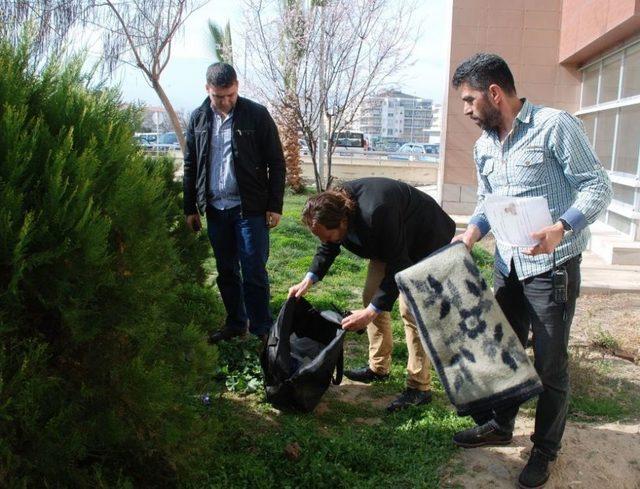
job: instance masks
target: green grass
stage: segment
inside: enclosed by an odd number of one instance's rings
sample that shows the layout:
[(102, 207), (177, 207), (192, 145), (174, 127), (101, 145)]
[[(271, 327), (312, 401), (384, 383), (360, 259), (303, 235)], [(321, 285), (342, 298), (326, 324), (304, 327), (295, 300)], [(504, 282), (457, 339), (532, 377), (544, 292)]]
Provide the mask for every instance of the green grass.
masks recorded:
[[(248, 395), (259, 376), (256, 372), (255, 344), (238, 342), (221, 351), (221, 359), (228, 358), (226, 387), (236, 392), (220, 394), (210, 409), (222, 419), (225, 427), (218, 452), (212, 455), (210, 465), (203, 467), (198, 487), (317, 488), (415, 487), (438, 488), (456, 450), (450, 439), (456, 431), (472, 424), (469, 418), (455, 416), (435, 373), (433, 378), (434, 402), (428, 406), (390, 415), (384, 413), (385, 399), (398, 394), (404, 387), (407, 354), (402, 326), (396, 305), (392, 313), (393, 321), (394, 350), (389, 380), (363, 389), (362, 394), (347, 402), (336, 394), (354, 386), (333, 387), (325, 396), (323, 408), (309, 414), (283, 414), (272, 409), (265, 401), (261, 390)], [(282, 223), (271, 232), (271, 250), (268, 268), (272, 287), (272, 308), (275, 315), (284, 301), (290, 286), (299, 282), (307, 271), (319, 241), (300, 223), (300, 214), (307, 196), (287, 195)], [(311, 289), (306, 298), (321, 310), (333, 304), (346, 309), (360, 308), (362, 287), (365, 281), (367, 262), (344, 249), (324, 280)], [(634, 405), (621, 409), (621, 400), (615, 397), (608, 403), (592, 402), (591, 392), (578, 391), (579, 396), (572, 401), (572, 415), (585, 417), (597, 411), (614, 418), (628, 412)], [(346, 368), (365, 365), (367, 360), (368, 337), (349, 333), (345, 345)], [(477, 246), (473, 254), (486, 280), (492, 284), (493, 257)], [(300, 457), (291, 461), (285, 455), (285, 447), (296, 442), (300, 448)], [(528, 403), (526, 411), (532, 413), (533, 403)]]
[(612, 421), (637, 420), (640, 415), (640, 389), (637, 384), (626, 380), (613, 378), (612, 373), (613, 367), (610, 360), (603, 359), (583, 351), (571, 351), (570, 356), (571, 395), (569, 413), (571, 419), (593, 422)]

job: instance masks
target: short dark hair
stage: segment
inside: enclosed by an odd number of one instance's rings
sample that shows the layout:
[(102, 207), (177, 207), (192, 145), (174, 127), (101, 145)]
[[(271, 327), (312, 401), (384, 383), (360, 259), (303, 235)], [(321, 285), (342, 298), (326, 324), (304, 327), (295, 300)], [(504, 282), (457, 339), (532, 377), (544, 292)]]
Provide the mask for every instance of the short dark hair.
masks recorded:
[(474, 89), (486, 92), (491, 84), (497, 84), (506, 94), (513, 95), (516, 93), (514, 78), (506, 62), (499, 56), (495, 54), (482, 53), (478, 53), (463, 61), (456, 69), (452, 79), (452, 84), (457, 90), (462, 84), (466, 83)]
[(341, 188), (337, 188), (325, 191), (309, 198), (304, 207), (302, 214), (302, 222), (309, 228), (319, 224), (330, 230), (338, 228), (343, 219), (350, 220), (357, 208), (357, 204), (345, 189)]
[(237, 82), (237, 75), (235, 69), (230, 64), (222, 62), (216, 62), (208, 67), (206, 77), (207, 84), (214, 87), (225, 88), (229, 87)]

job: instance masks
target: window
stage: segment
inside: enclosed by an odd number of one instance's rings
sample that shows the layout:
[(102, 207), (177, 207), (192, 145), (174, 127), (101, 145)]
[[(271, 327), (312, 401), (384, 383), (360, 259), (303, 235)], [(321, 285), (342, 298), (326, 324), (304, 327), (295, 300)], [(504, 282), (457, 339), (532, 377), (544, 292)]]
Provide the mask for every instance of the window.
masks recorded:
[(626, 173), (635, 176), (638, 172), (638, 165), (640, 146), (640, 105), (632, 105), (620, 109), (620, 117), (618, 133), (617, 152), (614, 168), (616, 172)]
[(607, 211), (605, 219), (606, 223), (618, 230), (633, 237), (640, 235), (640, 220), (636, 217), (640, 211), (640, 189), (637, 184), (640, 173), (640, 40), (594, 61), (582, 70), (582, 85), (581, 108), (576, 114), (582, 121), (586, 132), (604, 168), (612, 173), (614, 195), (612, 204)]
[(622, 93), (623, 98), (640, 95), (640, 43), (627, 49), (625, 63), (623, 80)]
[(607, 224), (611, 226), (615, 229), (625, 234), (630, 234), (631, 230), (631, 220), (622, 216), (620, 216), (612, 212), (608, 212)]
[(585, 114), (581, 119), (583, 123), (584, 128), (589, 140), (594, 147), (594, 136), (595, 122), (596, 118), (595, 114)]
[(596, 153), (599, 158), (601, 163), (605, 169), (610, 170), (612, 169), (612, 162), (615, 126), (616, 114), (616, 110), (609, 110), (598, 114), (596, 138), (594, 146)]
[(598, 102), (601, 103), (609, 102), (618, 99), (618, 91), (620, 79), (620, 69), (622, 62), (622, 56), (618, 54), (618, 56), (605, 60), (602, 67), (599, 97)]
[(615, 183), (612, 184), (613, 192), (613, 199), (623, 204), (633, 206), (635, 193), (633, 188), (622, 185)]
[(582, 97), (581, 104), (582, 107), (590, 106), (595, 104), (597, 99), (598, 81), (599, 77), (600, 65), (596, 64), (584, 70), (583, 77)]

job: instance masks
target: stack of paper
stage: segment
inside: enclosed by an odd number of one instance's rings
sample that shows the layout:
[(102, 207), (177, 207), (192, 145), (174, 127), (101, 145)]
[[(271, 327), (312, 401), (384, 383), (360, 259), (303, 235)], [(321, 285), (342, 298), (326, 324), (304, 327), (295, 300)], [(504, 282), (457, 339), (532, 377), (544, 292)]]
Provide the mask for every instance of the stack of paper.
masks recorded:
[(489, 194), (485, 196), (484, 205), (485, 214), (488, 219), (495, 237), (497, 241), (504, 245), (518, 247), (531, 247), (539, 243), (531, 237), (532, 233), (539, 231), (543, 228), (552, 224), (552, 220), (547, 201), (545, 197), (511, 197)]

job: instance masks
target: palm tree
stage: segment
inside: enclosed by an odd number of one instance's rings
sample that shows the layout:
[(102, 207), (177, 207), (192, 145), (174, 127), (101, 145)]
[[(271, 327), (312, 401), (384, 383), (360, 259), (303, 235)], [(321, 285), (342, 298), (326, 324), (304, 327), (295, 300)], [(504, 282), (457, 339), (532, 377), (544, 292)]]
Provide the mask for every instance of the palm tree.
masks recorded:
[(233, 65), (233, 58), (232, 43), (230, 27), (230, 22), (228, 21), (224, 29), (214, 22), (209, 19), (208, 24), (209, 30), (211, 37), (213, 51), (219, 61)]
[(300, 46), (300, 37), (304, 31), (304, 22), (302, 0), (282, 0), (281, 8), (289, 13), (290, 22), (285, 30), (282, 42), (285, 44), (281, 61), (284, 68), (285, 88), (286, 92), (284, 99), (280, 105), (279, 110), (278, 124), (284, 152), (287, 178), (287, 185), (296, 193), (302, 193), (305, 187), (301, 174), (300, 144), (298, 134), (298, 105), (296, 89), (297, 79), (297, 65), (301, 57)]

